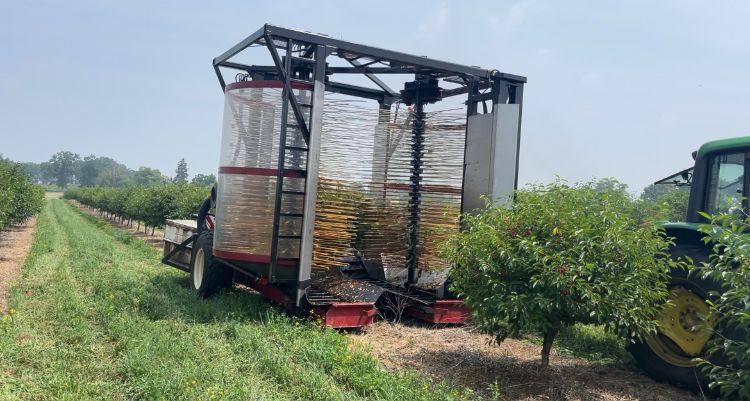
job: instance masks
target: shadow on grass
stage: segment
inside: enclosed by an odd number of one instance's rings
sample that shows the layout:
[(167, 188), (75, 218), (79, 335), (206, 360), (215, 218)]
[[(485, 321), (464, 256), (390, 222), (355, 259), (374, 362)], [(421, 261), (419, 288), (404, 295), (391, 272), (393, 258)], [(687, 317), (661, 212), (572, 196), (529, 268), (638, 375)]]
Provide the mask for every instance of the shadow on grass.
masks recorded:
[[(210, 298), (203, 298), (194, 293), (190, 287), (188, 274), (183, 272), (174, 273), (166, 271), (153, 275), (146, 286), (140, 291), (141, 297), (139, 310), (152, 320), (180, 320), (192, 323), (237, 322), (241, 321), (245, 322), (264, 321), (271, 314), (277, 314), (281, 312), (273, 307), (259, 294), (237, 287), (231, 287)], [(165, 265), (164, 269), (173, 269)]]

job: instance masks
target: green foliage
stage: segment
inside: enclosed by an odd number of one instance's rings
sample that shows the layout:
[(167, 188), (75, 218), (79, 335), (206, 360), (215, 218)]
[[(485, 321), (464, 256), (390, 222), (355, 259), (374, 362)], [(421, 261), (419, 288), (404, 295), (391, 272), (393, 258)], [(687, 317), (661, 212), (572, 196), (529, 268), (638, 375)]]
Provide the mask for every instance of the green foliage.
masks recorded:
[(686, 217), (690, 191), (690, 186), (678, 186), (665, 184), (653, 185), (645, 188), (640, 197), (641, 206), (637, 212), (645, 219), (660, 221), (667, 221), (676, 222), (685, 221)]
[(43, 182), (43, 175), (40, 163), (28, 162), (19, 163), (23, 166), (24, 170), (28, 176), (33, 182), (38, 183)]
[(603, 324), (606, 329), (627, 338), (655, 329), (654, 315), (667, 296), (666, 283), (669, 269), (673, 262), (665, 256), (670, 242), (655, 224), (640, 225), (632, 216), (637, 204), (630, 199), (624, 191), (597, 189), (595, 182), (571, 186), (559, 181), (549, 185), (536, 185), (517, 191), (513, 208), (506, 208), (488, 203), (486, 211), (464, 217), (465, 230), (453, 236), (444, 247), (444, 256), (452, 261), (455, 267), (452, 271), (453, 288), (475, 312), (475, 321), (500, 340), (525, 333), (542, 333), (550, 342), (563, 327), (579, 323)]
[(98, 185), (104, 187), (112, 187), (123, 188), (129, 184), (128, 171), (126, 168), (118, 167), (113, 167), (106, 170), (100, 171), (98, 178)]
[(181, 158), (178, 162), (174, 179), (173, 181), (176, 183), (183, 183), (187, 182), (188, 176), (188, 167), (186, 162), (184, 158)]
[(728, 400), (750, 400), (750, 341), (748, 335), (750, 328), (750, 234), (750, 218), (741, 219), (731, 213), (705, 217), (710, 218), (712, 223), (701, 227), (701, 231), (706, 234), (706, 241), (714, 244), (713, 253), (708, 264), (697, 268), (698, 273), (723, 283), (724, 289), (713, 304), (713, 308), (721, 322), (716, 327), (716, 334), (710, 342), (709, 353), (721, 353), (726, 356), (726, 363), (716, 364), (706, 361), (705, 368), (712, 381), (711, 388), (718, 387), (723, 397)]
[(0, 231), (8, 225), (21, 223), (26, 219), (40, 211), (44, 201), (44, 192), (42, 188), (31, 181), (22, 165), (3, 160), (0, 160)]
[(64, 197), (68, 199), (74, 199), (84, 204), (129, 220), (141, 221), (148, 227), (162, 227), (166, 219), (176, 219), (191, 218), (197, 211), (200, 205), (210, 194), (210, 190), (206, 187), (183, 183), (146, 187), (110, 188), (99, 187), (91, 188), (78, 187), (67, 190)]
[(132, 173), (126, 166), (109, 157), (99, 157), (92, 154), (83, 158), (79, 165), (77, 172), (77, 176), (79, 185), (87, 187), (97, 186), (114, 187), (124, 187), (130, 183), (130, 177)]
[(639, 199), (650, 202), (655, 202), (658, 197), (677, 188), (675, 185), (665, 184), (651, 184), (644, 188)]
[(80, 156), (75, 153), (67, 151), (62, 151), (54, 154), (44, 166), (45, 170), (45, 175), (51, 179), (51, 181), (61, 188), (65, 189), (69, 184), (74, 182), (80, 161)]
[(203, 186), (211, 187), (217, 184), (217, 179), (215, 175), (211, 174), (206, 175), (204, 174), (196, 174), (191, 181), (191, 183), (196, 185)]
[(616, 179), (612, 177), (606, 177), (593, 182), (594, 188), (597, 192), (615, 192), (627, 198), (628, 194), (627, 190), (628, 188), (627, 184), (621, 183)]
[(146, 187), (160, 185), (165, 183), (165, 180), (161, 173), (158, 169), (146, 167), (140, 167), (133, 175), (133, 183), (138, 186)]

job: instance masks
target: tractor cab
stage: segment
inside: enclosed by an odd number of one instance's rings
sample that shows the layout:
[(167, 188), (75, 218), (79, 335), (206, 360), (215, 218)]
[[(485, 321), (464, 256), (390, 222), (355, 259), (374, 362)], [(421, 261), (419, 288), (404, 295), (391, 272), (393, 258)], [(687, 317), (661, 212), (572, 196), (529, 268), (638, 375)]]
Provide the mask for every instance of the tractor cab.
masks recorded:
[(750, 158), (750, 137), (741, 137), (710, 142), (703, 145), (697, 152), (687, 218), (688, 222), (704, 223), (706, 219), (699, 215), (701, 211), (710, 214), (727, 213), (740, 213), (748, 210), (747, 198), (749, 189), (747, 169)]
[[(637, 341), (628, 348), (640, 367), (654, 378), (694, 390), (707, 389), (708, 379), (704, 370), (698, 365), (697, 358), (709, 357), (706, 349), (714, 333), (712, 329), (719, 320), (711, 314), (708, 300), (717, 292), (722, 292), (724, 287), (721, 283), (684, 269), (676, 269), (671, 272), (668, 287), (670, 292), (669, 303), (657, 317), (660, 326), (656, 333), (644, 337), (644, 341)], [(691, 187), (685, 220), (681, 222), (663, 224), (666, 234), (675, 240), (669, 252), (673, 258), (684, 258), (698, 266), (709, 261), (713, 245), (704, 243), (704, 236), (699, 227), (708, 222), (702, 211), (709, 215), (731, 213), (743, 217), (747, 215), (750, 186), (748, 170), (750, 163), (750, 136), (708, 142), (693, 154), (695, 165), (654, 183)]]
[(703, 145), (698, 151), (693, 153), (695, 165), (655, 182), (661, 185), (690, 186), (690, 196), (685, 223), (703, 223), (707, 222), (700, 212), (710, 214), (729, 213), (740, 213), (748, 211), (748, 201), (750, 189), (750, 174), (747, 174), (750, 158), (750, 137), (740, 137), (709, 142)]

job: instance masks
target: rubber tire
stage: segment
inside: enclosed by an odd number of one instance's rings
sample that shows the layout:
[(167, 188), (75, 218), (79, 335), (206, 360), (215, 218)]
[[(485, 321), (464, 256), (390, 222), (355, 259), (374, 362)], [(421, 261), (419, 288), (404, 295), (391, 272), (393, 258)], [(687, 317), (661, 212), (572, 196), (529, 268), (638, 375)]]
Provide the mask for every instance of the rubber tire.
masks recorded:
[[(628, 350), (634, 358), (638, 366), (651, 377), (658, 381), (666, 382), (695, 392), (702, 391), (707, 394), (709, 380), (701, 367), (683, 367), (674, 365), (664, 360), (658, 355), (645, 342), (637, 341), (628, 345)], [(696, 293), (700, 291), (704, 297), (711, 291), (721, 291), (721, 285), (713, 280), (709, 279), (704, 279), (695, 274), (688, 275), (688, 271), (683, 269), (671, 271), (671, 279), (669, 285), (682, 285)], [(688, 256), (693, 259), (694, 264), (699, 265), (709, 260), (709, 251), (705, 246), (697, 245), (676, 245), (671, 252), (672, 257)], [(710, 360), (724, 359), (722, 355), (716, 355)]]
[[(201, 297), (205, 298), (213, 296), (232, 285), (232, 278), (233, 274), (232, 269), (216, 261), (212, 253), (213, 239), (213, 233), (204, 230), (198, 237), (193, 245), (191, 261), (190, 285), (192, 289), (198, 293)], [(195, 284), (195, 271), (194, 267), (199, 248), (203, 250), (204, 264), (204, 270), (202, 280), (197, 288)]]

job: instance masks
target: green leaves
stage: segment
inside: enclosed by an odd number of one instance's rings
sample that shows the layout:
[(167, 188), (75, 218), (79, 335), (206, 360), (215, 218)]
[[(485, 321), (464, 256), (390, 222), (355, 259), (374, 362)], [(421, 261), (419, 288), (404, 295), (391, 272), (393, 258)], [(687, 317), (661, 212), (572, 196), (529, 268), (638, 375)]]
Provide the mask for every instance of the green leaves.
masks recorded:
[(515, 204), (508, 209), (489, 204), (483, 213), (464, 216), (466, 230), (453, 236), (443, 247), (443, 253), (455, 266), (452, 272), (453, 288), (475, 312), (475, 321), (500, 337), (525, 333), (552, 333), (575, 323), (608, 324), (611, 330), (629, 337), (654, 329), (657, 308), (666, 298), (667, 273), (674, 262), (664, 256), (670, 243), (658, 226), (640, 221), (634, 215), (639, 203), (630, 199), (624, 191), (597, 188), (596, 183), (569, 185), (560, 180), (548, 185), (533, 185), (517, 191)]
[(699, 228), (706, 235), (705, 242), (713, 245), (713, 253), (708, 264), (697, 267), (695, 273), (705, 277), (710, 277), (724, 284), (724, 291), (710, 304), (712, 308), (722, 319), (716, 329), (717, 333), (709, 344), (709, 353), (721, 353), (726, 357), (724, 363), (714, 364), (706, 361), (705, 368), (712, 381), (711, 387), (718, 387), (723, 397), (729, 400), (736, 399), (741, 400), (750, 399), (750, 338), (747, 333), (750, 326), (750, 236), (747, 231), (750, 227), (750, 218), (743, 219), (731, 214), (722, 214), (713, 216), (701, 214), (712, 222)]
[(0, 230), (4, 229), (7, 225), (17, 224), (21, 223), (26, 219), (40, 211), (44, 201), (44, 190), (39, 186), (30, 181), (23, 168), (20, 164), (0, 160)]
[(140, 221), (150, 227), (161, 227), (167, 219), (191, 218), (197, 211), (201, 203), (209, 196), (210, 190), (203, 186), (184, 183), (147, 187), (109, 188), (100, 187), (90, 188), (81, 187), (69, 189), (65, 194), (65, 198), (77, 200), (84, 204), (124, 218)]

